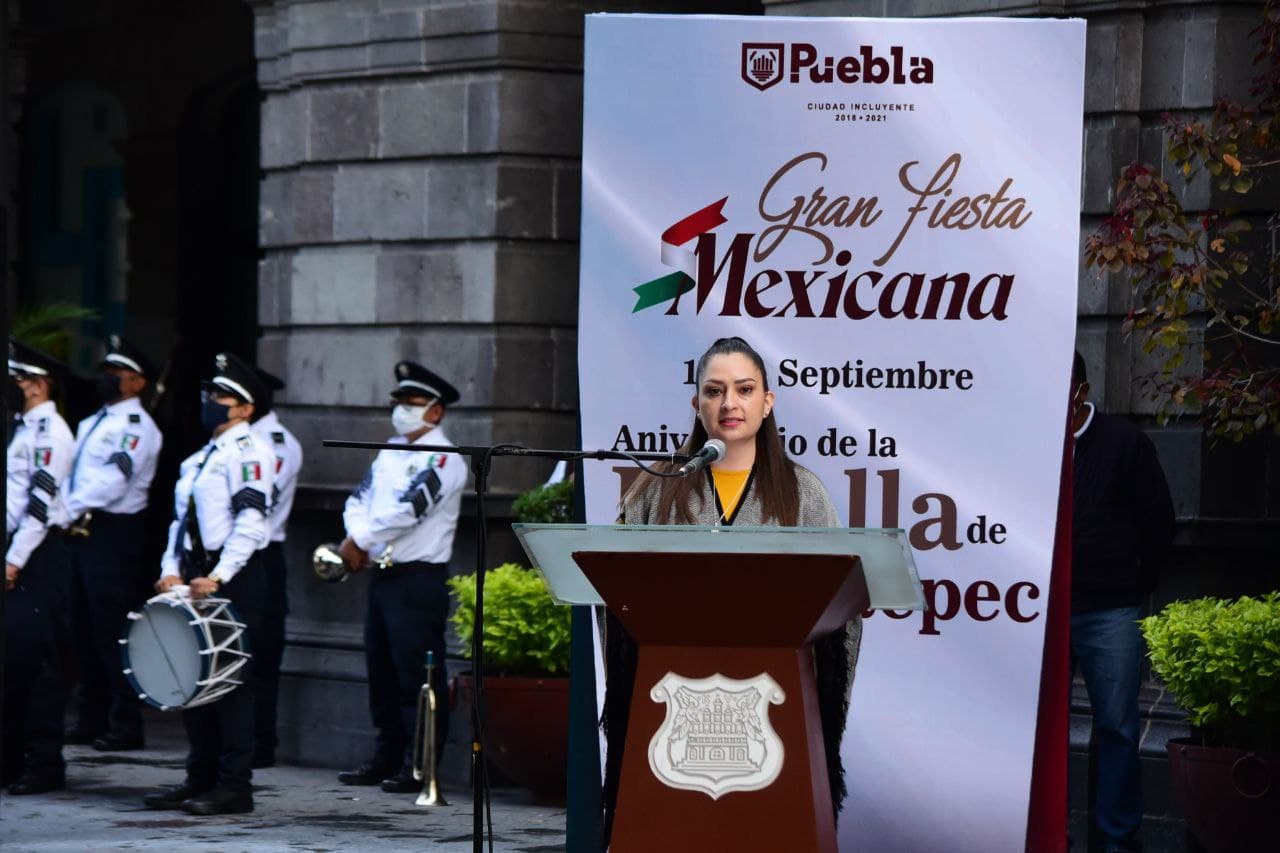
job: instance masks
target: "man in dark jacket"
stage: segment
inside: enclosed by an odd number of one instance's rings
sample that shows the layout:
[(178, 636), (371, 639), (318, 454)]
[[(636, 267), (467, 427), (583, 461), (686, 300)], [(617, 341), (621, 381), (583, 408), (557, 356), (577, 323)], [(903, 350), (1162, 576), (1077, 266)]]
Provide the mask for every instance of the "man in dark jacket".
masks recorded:
[(1073, 666), (1082, 672), (1092, 707), (1097, 766), (1097, 784), (1091, 810), (1108, 852), (1140, 850), (1138, 838), (1142, 814), (1139, 768), (1139, 720), (1138, 695), (1145, 647), (1137, 624), (1144, 603), (1166, 562), (1172, 538), (1174, 515), (1168, 487), (1152, 442), (1138, 427), (1123, 419), (1102, 414), (1088, 400), (1089, 388), (1083, 358), (1076, 352), (1072, 386), (1072, 426), (1075, 436), (1071, 648)]

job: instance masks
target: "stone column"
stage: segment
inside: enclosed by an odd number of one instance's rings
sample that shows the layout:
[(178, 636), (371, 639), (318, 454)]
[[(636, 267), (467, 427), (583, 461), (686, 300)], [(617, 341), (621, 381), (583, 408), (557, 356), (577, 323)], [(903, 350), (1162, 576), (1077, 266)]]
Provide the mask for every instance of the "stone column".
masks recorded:
[[(321, 449), (321, 438), (383, 440), (391, 433), (387, 402), (394, 362), (403, 357), (421, 361), (454, 383), (463, 395), (444, 423), (457, 443), (569, 447), (575, 439), (577, 262), (581, 120), (581, 7), (574, 3), (431, 0), (342, 0), (338, 2), (256, 2), (256, 52), (262, 103), (259, 304), (259, 362), (289, 383), (277, 408), (302, 442), (306, 456), (290, 539), (292, 609), (281, 699), (282, 756), (326, 764), (358, 762), (370, 752), (361, 635), (365, 580), (327, 588), (310, 577), (309, 554), (316, 543), (340, 539), (342, 501), (372, 460), (372, 453)], [(510, 497), (546, 477), (550, 463), (499, 463), (490, 479), (496, 528), (509, 518)], [(450, 571), (471, 570), (473, 526), (467, 521), (460, 530)], [(463, 779), (465, 750), (455, 748), (447, 771)], [(497, 541), (490, 563), (514, 556), (509, 538)], [(452, 729), (465, 737), (470, 725), (462, 717)]]

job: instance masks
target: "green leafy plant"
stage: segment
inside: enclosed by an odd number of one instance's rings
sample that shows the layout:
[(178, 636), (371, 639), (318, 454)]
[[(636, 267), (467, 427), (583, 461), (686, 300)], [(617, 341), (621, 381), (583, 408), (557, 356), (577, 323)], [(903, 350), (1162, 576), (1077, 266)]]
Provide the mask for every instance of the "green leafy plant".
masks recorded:
[(67, 360), (71, 338), (67, 326), (73, 323), (96, 320), (100, 317), (96, 311), (72, 303), (59, 301), (38, 305), (29, 305), (21, 308), (15, 313), (10, 332), (13, 338), (60, 359)]
[(1193, 725), (1204, 728), (1207, 742), (1244, 748), (1274, 749), (1280, 727), (1280, 592), (1272, 592), (1258, 598), (1242, 597), (1234, 601), (1212, 598), (1173, 602), (1157, 615), (1141, 620), (1140, 624), (1147, 641), (1153, 668), (1188, 714)]
[[(486, 674), (517, 677), (540, 677), (565, 675), (568, 671), (570, 656), (570, 610), (554, 603), (542, 577), (535, 571), (510, 562), (488, 571), (485, 578), (484, 635)], [(472, 574), (450, 578), (448, 582), (459, 602), (451, 620), (469, 655), (474, 634), (476, 590), (476, 576)]]
[(572, 506), (573, 484), (572, 480), (564, 480), (559, 482), (530, 489), (517, 497), (512, 506), (513, 514), (517, 521), (528, 523), (568, 523), (572, 521)]

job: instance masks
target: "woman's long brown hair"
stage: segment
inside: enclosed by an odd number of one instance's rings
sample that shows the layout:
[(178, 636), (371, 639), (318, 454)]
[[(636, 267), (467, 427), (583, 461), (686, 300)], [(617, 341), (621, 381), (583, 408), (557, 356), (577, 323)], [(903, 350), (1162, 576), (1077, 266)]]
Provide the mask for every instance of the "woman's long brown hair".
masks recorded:
[[(773, 411), (764, 418), (756, 437), (756, 450), (752, 488), (760, 499), (763, 521), (772, 520), (783, 526), (796, 526), (799, 516), (799, 489), (793, 463), (787, 455), (779, 435)], [(661, 487), (656, 518), (664, 521), (671, 517), (674, 508), (677, 523), (694, 524), (695, 520), (689, 506), (691, 494), (702, 500), (701, 477), (659, 478), (641, 472), (622, 499), (623, 506), (644, 492), (653, 480), (660, 480)], [(717, 339), (701, 357), (696, 365), (695, 378), (699, 394), (708, 363), (713, 358), (721, 355), (742, 354), (750, 358), (760, 374), (764, 392), (770, 389), (762, 357), (740, 336)], [(702, 448), (709, 436), (696, 413), (689, 436), (678, 452), (685, 455), (692, 455)], [(664, 463), (661, 468), (669, 471), (678, 469), (678, 465)]]

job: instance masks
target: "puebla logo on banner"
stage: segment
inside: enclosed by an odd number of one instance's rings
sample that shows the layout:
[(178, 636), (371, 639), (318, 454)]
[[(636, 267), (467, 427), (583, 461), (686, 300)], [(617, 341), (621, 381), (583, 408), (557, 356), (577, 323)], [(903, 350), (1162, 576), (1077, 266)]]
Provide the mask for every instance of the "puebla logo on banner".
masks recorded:
[[(646, 16), (588, 16), (585, 88), (579, 351), (583, 446), (666, 453), (680, 447), (692, 425), (696, 358), (717, 337), (742, 335), (762, 354), (786, 451), (821, 478), (843, 524), (906, 530), (930, 610), (867, 613), (842, 750), (849, 793), (840, 816), (846, 849), (934, 850), (1025, 850), (1040, 671), (1075, 318), (1083, 89), (1083, 22), (812, 19)], [(667, 722), (650, 744), (651, 769), (666, 781), (714, 796), (746, 779), (754, 785), (775, 752), (748, 736), (740, 753), (703, 757), (688, 725), (705, 713), (730, 714), (736, 733), (767, 717), (760, 702), (748, 721), (728, 687), (695, 702), (688, 685), (670, 685), (652, 698), (668, 702)], [(590, 523), (613, 523), (625, 469), (599, 465), (584, 472)], [(973, 61), (978, 56), (1002, 56), (999, 68)]]
[(897, 45), (890, 47), (888, 56), (878, 56), (872, 46), (863, 44), (857, 53), (841, 56), (822, 56), (814, 44), (804, 43), (793, 44), (748, 42), (741, 45), (741, 74), (744, 81), (762, 92), (785, 79), (786, 57), (790, 53), (790, 83), (800, 83), (803, 74), (812, 83), (859, 83), (927, 84), (933, 82), (933, 63), (929, 57), (905, 56), (903, 48)]

